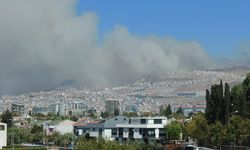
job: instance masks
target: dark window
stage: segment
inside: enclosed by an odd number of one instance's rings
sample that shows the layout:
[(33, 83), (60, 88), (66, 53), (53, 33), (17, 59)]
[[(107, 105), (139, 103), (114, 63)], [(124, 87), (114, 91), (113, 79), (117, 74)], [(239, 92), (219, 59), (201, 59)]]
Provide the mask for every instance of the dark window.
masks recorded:
[(93, 128), (93, 131), (95, 131), (95, 128)]
[(103, 134), (102, 133), (102, 129), (99, 129), (99, 135)]
[(141, 119), (141, 124), (146, 124), (146, 119)]
[(113, 129), (112, 130), (112, 135), (117, 135), (117, 129), (115, 128)]
[(155, 129), (148, 129), (148, 136), (155, 136)]
[(115, 118), (116, 121), (119, 119)]
[(143, 131), (144, 130), (140, 128), (139, 130), (139, 134), (142, 135)]
[(124, 118), (124, 121), (126, 121), (126, 118)]
[(5, 130), (5, 126), (4, 125), (0, 125), (0, 131)]
[(154, 119), (154, 124), (162, 124), (162, 119)]

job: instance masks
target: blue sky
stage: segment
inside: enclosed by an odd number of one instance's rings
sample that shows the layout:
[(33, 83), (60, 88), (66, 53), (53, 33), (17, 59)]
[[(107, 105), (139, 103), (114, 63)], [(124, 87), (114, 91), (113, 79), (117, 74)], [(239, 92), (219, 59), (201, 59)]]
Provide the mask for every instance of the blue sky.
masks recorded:
[(207, 52), (211, 56), (219, 58), (222, 57), (230, 57), (239, 54), (240, 46), (250, 42), (250, 0), (181, 0), (132, 0), (79, 0), (77, 6), (77, 11), (78, 15), (90, 11), (95, 12), (99, 18), (99, 30), (101, 35), (108, 31), (112, 30), (114, 26), (118, 24), (127, 27), (130, 32), (136, 35), (144, 36), (153, 34), (161, 37), (168, 36), (172, 37), (178, 40), (182, 40), (186, 41), (194, 40), (199, 42)]

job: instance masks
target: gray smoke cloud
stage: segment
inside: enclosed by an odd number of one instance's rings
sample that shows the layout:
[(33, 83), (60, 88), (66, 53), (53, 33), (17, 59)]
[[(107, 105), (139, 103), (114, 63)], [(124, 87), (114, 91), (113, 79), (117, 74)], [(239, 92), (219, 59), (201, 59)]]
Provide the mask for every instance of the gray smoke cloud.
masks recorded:
[(183, 69), (205, 69), (210, 68), (212, 64), (210, 59), (199, 44), (194, 41), (178, 41), (170, 37), (162, 38), (155, 36), (147, 36), (143, 37), (134, 35), (129, 32), (127, 28), (120, 25), (115, 25), (114, 29), (106, 34), (100, 42), (98, 39), (99, 35), (98, 28), (98, 16), (92, 12), (85, 13), (79, 17), (76, 13), (76, 0), (0, 0), (0, 94), (25, 92), (46, 89), (53, 87), (68, 79), (74, 79), (79, 86), (98, 85), (114, 85), (129, 82), (138, 79), (142, 77), (172, 70)]

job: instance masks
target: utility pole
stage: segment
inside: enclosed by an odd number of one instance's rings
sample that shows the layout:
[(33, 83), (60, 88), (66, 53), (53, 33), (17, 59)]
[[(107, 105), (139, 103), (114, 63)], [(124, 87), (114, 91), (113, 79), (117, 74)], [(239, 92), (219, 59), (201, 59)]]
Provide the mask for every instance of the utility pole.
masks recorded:
[(12, 127), (12, 150), (14, 150), (14, 129)]
[(72, 150), (74, 150), (74, 132), (73, 130), (72, 139)]

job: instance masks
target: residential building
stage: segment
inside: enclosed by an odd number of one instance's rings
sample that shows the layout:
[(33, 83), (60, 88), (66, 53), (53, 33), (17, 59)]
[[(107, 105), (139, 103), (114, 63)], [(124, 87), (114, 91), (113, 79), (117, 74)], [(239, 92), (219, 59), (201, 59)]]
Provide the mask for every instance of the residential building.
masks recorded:
[(113, 114), (116, 109), (119, 109), (119, 101), (115, 99), (107, 99), (105, 102), (105, 109), (109, 114)]
[(12, 103), (11, 107), (11, 111), (18, 114), (22, 116), (23, 115), (25, 114), (25, 105), (16, 103)]
[(142, 140), (146, 139), (151, 140), (162, 140), (166, 137), (165, 136), (164, 126), (171, 122), (171, 120), (169, 120), (165, 117), (139, 117), (129, 118), (122, 116), (117, 116), (108, 120), (86, 122), (86, 120), (74, 124), (74, 133), (78, 135), (79, 136), (83, 136), (87, 135), (90, 137), (95, 138), (100, 136), (106, 139), (111, 140), (127, 141), (128, 140)]
[(62, 102), (60, 103), (56, 103), (51, 105), (49, 109), (50, 109), (50, 112), (64, 116), (81, 115), (83, 115), (87, 109), (87, 106), (84, 104), (80, 102)]
[(3, 123), (0, 123), (0, 148), (1, 150), (3, 146), (7, 146), (7, 124)]
[(120, 115), (113, 118), (106, 120), (92, 121), (86, 122), (86, 120), (78, 122), (79, 123), (74, 124), (74, 128), (75, 134), (77, 134), (79, 136), (87, 135), (87, 134), (91, 137), (95, 138), (98, 137), (102, 137), (109, 140), (113, 140), (117, 138), (118, 132), (118, 130), (116, 126), (118, 124), (125, 124), (129, 122), (129, 118)]
[(171, 122), (171, 120), (168, 120), (167, 117), (132, 117), (134, 118), (130, 118), (129, 123), (117, 124), (116, 126), (118, 129), (118, 139), (121, 140), (136, 140), (140, 139), (157, 140), (161, 140), (165, 138), (165, 135), (164, 126)]
[(49, 113), (49, 108), (47, 107), (33, 107), (32, 110), (32, 114), (45, 114), (45, 115)]
[(46, 134), (46, 135), (50, 135), (54, 133), (55, 131), (60, 133), (63, 134), (69, 133), (73, 133), (73, 126), (75, 123), (74, 121), (68, 120), (63, 120), (65, 121), (55, 122), (57, 121), (52, 122), (54, 121), (45, 122), (43, 125), (44, 130)]

